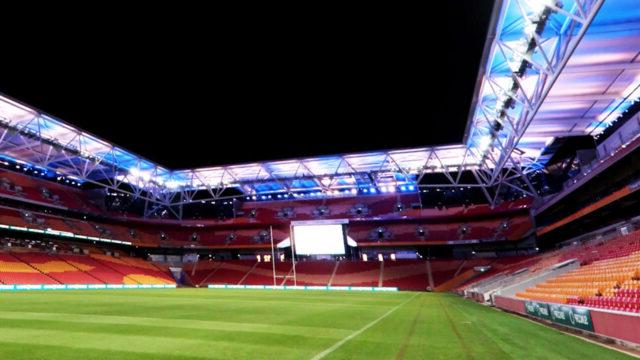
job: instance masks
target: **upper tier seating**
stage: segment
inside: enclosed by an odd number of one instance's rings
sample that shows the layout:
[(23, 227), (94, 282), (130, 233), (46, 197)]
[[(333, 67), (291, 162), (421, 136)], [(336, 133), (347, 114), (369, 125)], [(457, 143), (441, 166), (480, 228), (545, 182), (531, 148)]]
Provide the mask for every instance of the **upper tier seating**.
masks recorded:
[[(180, 222), (169, 220), (144, 220), (136, 217), (126, 218), (120, 217), (102, 221), (71, 218), (47, 213), (44, 209), (28, 211), (5, 207), (0, 207), (0, 224), (65, 231), (80, 235), (127, 241), (145, 247), (169, 246), (182, 247), (200, 246), (216, 248), (269, 249), (271, 244), (268, 234), (272, 233), (275, 244), (289, 237), (289, 226), (279, 216), (251, 218), (247, 216), (227, 220), (222, 223), (216, 220), (201, 220), (205, 224), (190, 220)], [(408, 208), (414, 223), (399, 223), (397, 218), (400, 213), (393, 213), (389, 220), (368, 222), (363, 219), (348, 226), (348, 234), (362, 246), (388, 246), (470, 239), (493, 239), (498, 238), (517, 239), (532, 227), (529, 217), (509, 207), (515, 203), (503, 208), (494, 218), (473, 219), (472, 214), (487, 214), (488, 208), (482, 207), (460, 208), (444, 215), (451, 216), (464, 216), (465, 219), (445, 219), (437, 223), (429, 223), (429, 232), (419, 236), (416, 230), (420, 217), (435, 215)], [(0, 169), (0, 176), (6, 175), (4, 185), (0, 187), (0, 194), (48, 204), (48, 200), (57, 199), (54, 205), (85, 211), (93, 205), (81, 190)], [(349, 216), (358, 217), (364, 216), (351, 213), (357, 201), (367, 202), (368, 216), (393, 209), (397, 201), (396, 197), (373, 198), (369, 199), (331, 199), (329, 206), (334, 210)], [(259, 204), (258, 214), (273, 213), (285, 204), (277, 202), (265, 202)], [(296, 209), (302, 214), (315, 210), (319, 203), (296, 203)], [(106, 215), (98, 207), (89, 209), (92, 214)], [(376, 234), (379, 227), (385, 228), (385, 236), (381, 239)], [(29, 190), (29, 197), (15, 194)], [(509, 225), (508, 230), (501, 230), (505, 220)], [(464, 225), (466, 230), (463, 234), (459, 228)], [(20, 182), (23, 186), (13, 186), (14, 182)], [(256, 225), (258, 218), (264, 222)], [(245, 206), (258, 206), (251, 203)]]
[(20, 198), (31, 201), (56, 206), (87, 212), (102, 212), (99, 208), (88, 201), (85, 201), (81, 190), (72, 187), (14, 172), (2, 169), (0, 172), (0, 194), (15, 198)]

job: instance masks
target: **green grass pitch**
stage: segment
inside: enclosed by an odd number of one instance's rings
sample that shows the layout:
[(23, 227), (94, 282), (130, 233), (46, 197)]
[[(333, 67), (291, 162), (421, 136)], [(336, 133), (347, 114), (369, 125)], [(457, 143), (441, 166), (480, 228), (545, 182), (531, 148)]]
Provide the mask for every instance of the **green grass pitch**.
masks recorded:
[(626, 359), (630, 357), (558, 332), (512, 315), (499, 312), (452, 295), (403, 292), (394, 293), (203, 289), (46, 291), (0, 293), (0, 359), (137, 359), (449, 359)]

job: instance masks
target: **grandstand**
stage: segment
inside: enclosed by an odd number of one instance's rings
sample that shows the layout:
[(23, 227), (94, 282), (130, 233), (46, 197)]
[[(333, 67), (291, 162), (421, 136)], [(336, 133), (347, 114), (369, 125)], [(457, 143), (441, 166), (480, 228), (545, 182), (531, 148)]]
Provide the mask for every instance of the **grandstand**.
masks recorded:
[(465, 132), (460, 143), (262, 161), (257, 150), (254, 162), (182, 169), (168, 168), (6, 94), (0, 94), (0, 359), (426, 359), (622, 359), (640, 357), (640, 97), (640, 7), (635, 0), (495, 0)]

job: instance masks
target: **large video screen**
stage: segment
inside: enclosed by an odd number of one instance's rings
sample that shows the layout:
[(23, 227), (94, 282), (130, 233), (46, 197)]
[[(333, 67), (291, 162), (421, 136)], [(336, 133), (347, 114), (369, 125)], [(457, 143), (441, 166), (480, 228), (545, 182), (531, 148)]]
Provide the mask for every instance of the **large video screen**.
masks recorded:
[(339, 224), (323, 225), (295, 225), (293, 228), (296, 254), (301, 255), (345, 255), (345, 242), (343, 229), (343, 225)]

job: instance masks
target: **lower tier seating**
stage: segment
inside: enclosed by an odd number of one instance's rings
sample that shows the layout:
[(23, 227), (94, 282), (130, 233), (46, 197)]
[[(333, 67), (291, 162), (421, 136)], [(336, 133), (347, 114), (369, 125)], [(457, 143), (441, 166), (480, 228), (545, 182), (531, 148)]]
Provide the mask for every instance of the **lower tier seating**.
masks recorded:
[(527, 289), (523, 292), (517, 294), (518, 297), (526, 299), (559, 303), (564, 303), (609, 308), (616, 310), (640, 311), (638, 300), (635, 295), (640, 283), (640, 251), (628, 255), (604, 260), (599, 260), (543, 282)]
[(153, 267), (149, 264), (128, 258), (117, 258), (107, 255), (91, 254), (92, 258), (124, 276), (123, 281), (126, 284), (161, 284), (175, 284), (175, 281), (167, 274), (162, 272), (158, 269)]
[(170, 274), (155, 267), (151, 264), (142, 260), (128, 257), (115, 258), (107, 255), (85, 255), (57, 254), (29, 251), (17, 251), (13, 252), (0, 252), (0, 283), (10, 285), (36, 285), (67, 284), (71, 285), (82, 284), (142, 284), (146, 285), (161, 284), (176, 284)]
[(30, 252), (26, 253), (16, 253), (13, 255), (20, 260), (36, 269), (40, 272), (62, 284), (94, 284), (98, 283), (95, 278), (89, 275), (60, 258), (54, 255), (34, 252)]
[(381, 262), (341, 261), (338, 266), (337, 270), (332, 281), (331, 285), (336, 286), (379, 286), (381, 275)]
[(10, 285), (18, 284), (22, 285), (55, 284), (60, 284), (50, 277), (40, 272), (35, 268), (21, 261), (12, 255), (7, 253), (0, 253), (0, 283)]
[(384, 286), (397, 287), (404, 290), (410, 290), (423, 291), (429, 287), (427, 261), (417, 260), (407, 260), (409, 261), (395, 262), (388, 262), (384, 264), (383, 275), (383, 281)]
[[(412, 290), (425, 291), (428, 286), (428, 268), (425, 260), (412, 260), (390, 261), (383, 264), (379, 262), (318, 260), (296, 262), (296, 285), (319, 286), (384, 286), (397, 287), (403, 290)], [(220, 261), (212, 261), (206, 260), (185, 267), (185, 272), (193, 286), (206, 286), (210, 284), (243, 285), (273, 285), (274, 281), (273, 274), (274, 265), (270, 262), (258, 262), (250, 260)], [(277, 261), (275, 265), (276, 275), (276, 285), (294, 285), (293, 270), (291, 262), (287, 261), (283, 262)]]
[(549, 253), (542, 254), (511, 264), (507, 264), (500, 272), (474, 279), (475, 283), (467, 283), (457, 290), (473, 298), (478, 294), (490, 292), (534, 277), (537, 272), (549, 271), (554, 265), (573, 260), (577, 261), (579, 267), (559, 275), (548, 278), (515, 294), (517, 298), (536, 301), (576, 305), (626, 312), (640, 312), (640, 231), (606, 240), (598, 239), (589, 242), (574, 244)]
[[(200, 285), (214, 284), (233, 285), (239, 284), (257, 263), (255, 261), (245, 260), (239, 260), (235, 261), (226, 261), (220, 262), (219, 266), (209, 275), (207, 281)], [(264, 285), (272, 285), (272, 281), (267, 283)]]
[[(303, 261), (296, 264), (296, 276), (297, 284), (301, 286), (325, 286), (330, 284), (334, 271), (339, 262), (333, 261)], [(293, 281), (289, 280), (286, 284), (291, 285)]]

